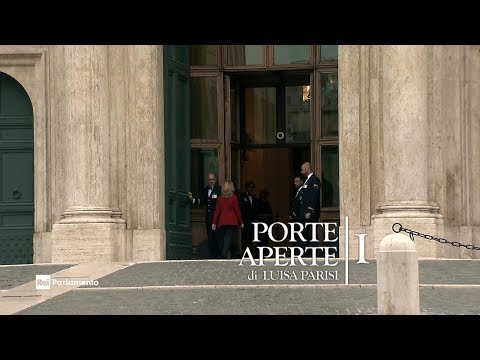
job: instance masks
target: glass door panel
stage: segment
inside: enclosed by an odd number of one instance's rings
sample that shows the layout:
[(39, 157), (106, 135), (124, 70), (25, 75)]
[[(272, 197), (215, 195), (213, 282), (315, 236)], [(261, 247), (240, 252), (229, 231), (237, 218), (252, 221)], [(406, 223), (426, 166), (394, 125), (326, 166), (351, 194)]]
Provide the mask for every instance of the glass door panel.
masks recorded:
[(226, 67), (235, 66), (265, 66), (265, 45), (226, 45)]
[(287, 86), (285, 89), (285, 99), (286, 143), (310, 143), (310, 84), (306, 84), (301, 86)]
[(245, 109), (246, 145), (257, 144), (276, 144), (276, 121), (277, 116), (276, 109), (276, 88), (272, 87), (260, 87), (256, 88), (245, 88)]

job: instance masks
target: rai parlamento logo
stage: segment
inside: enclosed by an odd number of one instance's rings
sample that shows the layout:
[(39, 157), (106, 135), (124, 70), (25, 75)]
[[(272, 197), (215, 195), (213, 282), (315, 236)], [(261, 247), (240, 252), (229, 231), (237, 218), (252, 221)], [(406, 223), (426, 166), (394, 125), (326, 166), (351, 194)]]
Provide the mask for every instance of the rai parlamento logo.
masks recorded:
[(35, 284), (36, 290), (50, 290), (52, 286), (98, 286), (99, 284), (98, 280), (94, 280), (60, 279), (51, 278), (51, 275), (44, 275), (40, 274), (36, 276)]

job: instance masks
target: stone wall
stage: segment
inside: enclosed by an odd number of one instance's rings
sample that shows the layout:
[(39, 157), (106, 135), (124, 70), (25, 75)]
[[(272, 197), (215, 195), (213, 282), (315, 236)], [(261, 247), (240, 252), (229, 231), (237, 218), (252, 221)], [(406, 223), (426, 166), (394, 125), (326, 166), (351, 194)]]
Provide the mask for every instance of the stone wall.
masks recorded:
[[(35, 212), (34, 262), (75, 262), (99, 259), (114, 261), (165, 260), (165, 233), (163, 95), (163, 55), (161, 46), (56, 46), (0, 46), (0, 69), (20, 82), (30, 96), (34, 111), (34, 156)], [(339, 77), (340, 195), (341, 221), (349, 217), (350, 257), (357, 257), (356, 233), (367, 233), (366, 257), (373, 257), (381, 239), (390, 232), (392, 223), (401, 222), (405, 227), (469, 244), (480, 245), (480, 114), (480, 46), (372, 46), (339, 46)], [(415, 242), (420, 257), (479, 258), (480, 253), (419, 239)], [(340, 230), (341, 256), (344, 252), (344, 223)], [(194, 231), (204, 231), (198, 220)]]
[[(382, 238), (389, 233), (394, 222), (400, 222), (404, 227), (467, 244), (478, 245), (480, 211), (477, 199), (480, 192), (479, 141), (480, 136), (479, 101), (476, 92), (480, 75), (480, 54), (478, 46), (341, 46), (339, 53), (340, 162), (341, 219), (349, 215), (350, 258), (357, 255), (356, 233), (367, 233), (367, 256), (373, 257)], [(464, 258), (479, 257), (476, 252), (420, 239), (416, 241), (419, 257), (441, 257)], [(341, 230), (341, 250), (344, 245), (344, 226)]]
[(93, 260), (126, 261), (160, 260), (165, 258), (163, 111), (163, 55), (161, 46), (4, 46), (0, 47), (0, 70), (10, 75), (22, 84), (30, 97), (34, 108), (34, 127), (35, 157), (34, 161), (35, 209), (34, 262), (79, 262)]

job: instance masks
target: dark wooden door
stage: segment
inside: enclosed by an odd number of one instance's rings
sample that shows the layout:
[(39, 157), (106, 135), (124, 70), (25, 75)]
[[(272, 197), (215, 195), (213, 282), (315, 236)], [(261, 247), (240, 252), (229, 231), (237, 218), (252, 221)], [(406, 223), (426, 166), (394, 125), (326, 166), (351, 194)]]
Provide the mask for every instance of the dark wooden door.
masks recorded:
[(166, 259), (190, 259), (192, 255), (192, 244), (190, 222), (190, 210), (188, 194), (190, 183), (190, 141), (189, 128), (190, 124), (189, 85), (189, 46), (169, 45), (164, 47), (164, 82), (165, 150), (166, 219), (167, 245)]
[(17, 81), (4, 73), (0, 73), (0, 264), (20, 264), (33, 262), (34, 203), (33, 164), (33, 111), (31, 102), (25, 90)]

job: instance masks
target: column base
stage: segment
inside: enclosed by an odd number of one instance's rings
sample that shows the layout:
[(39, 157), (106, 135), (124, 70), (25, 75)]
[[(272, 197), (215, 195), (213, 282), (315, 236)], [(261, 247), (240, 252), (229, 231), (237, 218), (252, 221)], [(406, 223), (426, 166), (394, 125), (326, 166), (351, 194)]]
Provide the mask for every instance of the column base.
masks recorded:
[(33, 263), (52, 263), (52, 232), (39, 232), (34, 234), (33, 238), (34, 254), (33, 259)]
[(164, 229), (134, 229), (127, 231), (127, 257), (129, 261), (137, 262), (148, 261), (161, 261), (166, 259), (166, 233)]
[(125, 255), (126, 251), (125, 246), (125, 224), (109, 223), (74, 223), (66, 224), (58, 223), (53, 225), (52, 238), (52, 263), (80, 263), (94, 261), (105, 261), (110, 262), (125, 261)]
[(125, 220), (120, 218), (121, 214), (118, 209), (113, 210), (105, 207), (85, 206), (77, 206), (67, 209), (64, 213), (60, 221), (52, 226), (52, 236), (51, 259), (52, 263), (80, 263), (94, 261), (105, 261), (109, 262), (126, 261), (126, 247)]
[(125, 223), (125, 220), (121, 219), (121, 213), (119, 209), (113, 209), (105, 207), (81, 206), (74, 206), (64, 211), (60, 220), (59, 223), (64, 224), (92, 223)]
[[(443, 216), (438, 213), (438, 206), (424, 202), (400, 202), (396, 203), (392, 203), (380, 206), (378, 209), (384, 213), (372, 216), (372, 224), (373, 246), (374, 254), (376, 255), (381, 241), (385, 236), (395, 233), (392, 229), (393, 224), (400, 223), (402, 227), (428, 235), (436, 237), (443, 237), (444, 227)], [(414, 241), (418, 257), (429, 258), (437, 258), (439, 254), (438, 242), (432, 240), (428, 240), (417, 236)], [(404, 232), (400, 233), (410, 236)]]
[[(461, 243), (467, 245), (480, 246), (480, 226), (459, 226), (445, 225), (443, 238), (453, 242), (453, 241), (457, 241)], [(443, 258), (466, 259), (480, 259), (480, 251), (467, 249), (464, 247), (456, 247), (449, 244), (442, 244), (439, 248), (439, 256)]]

